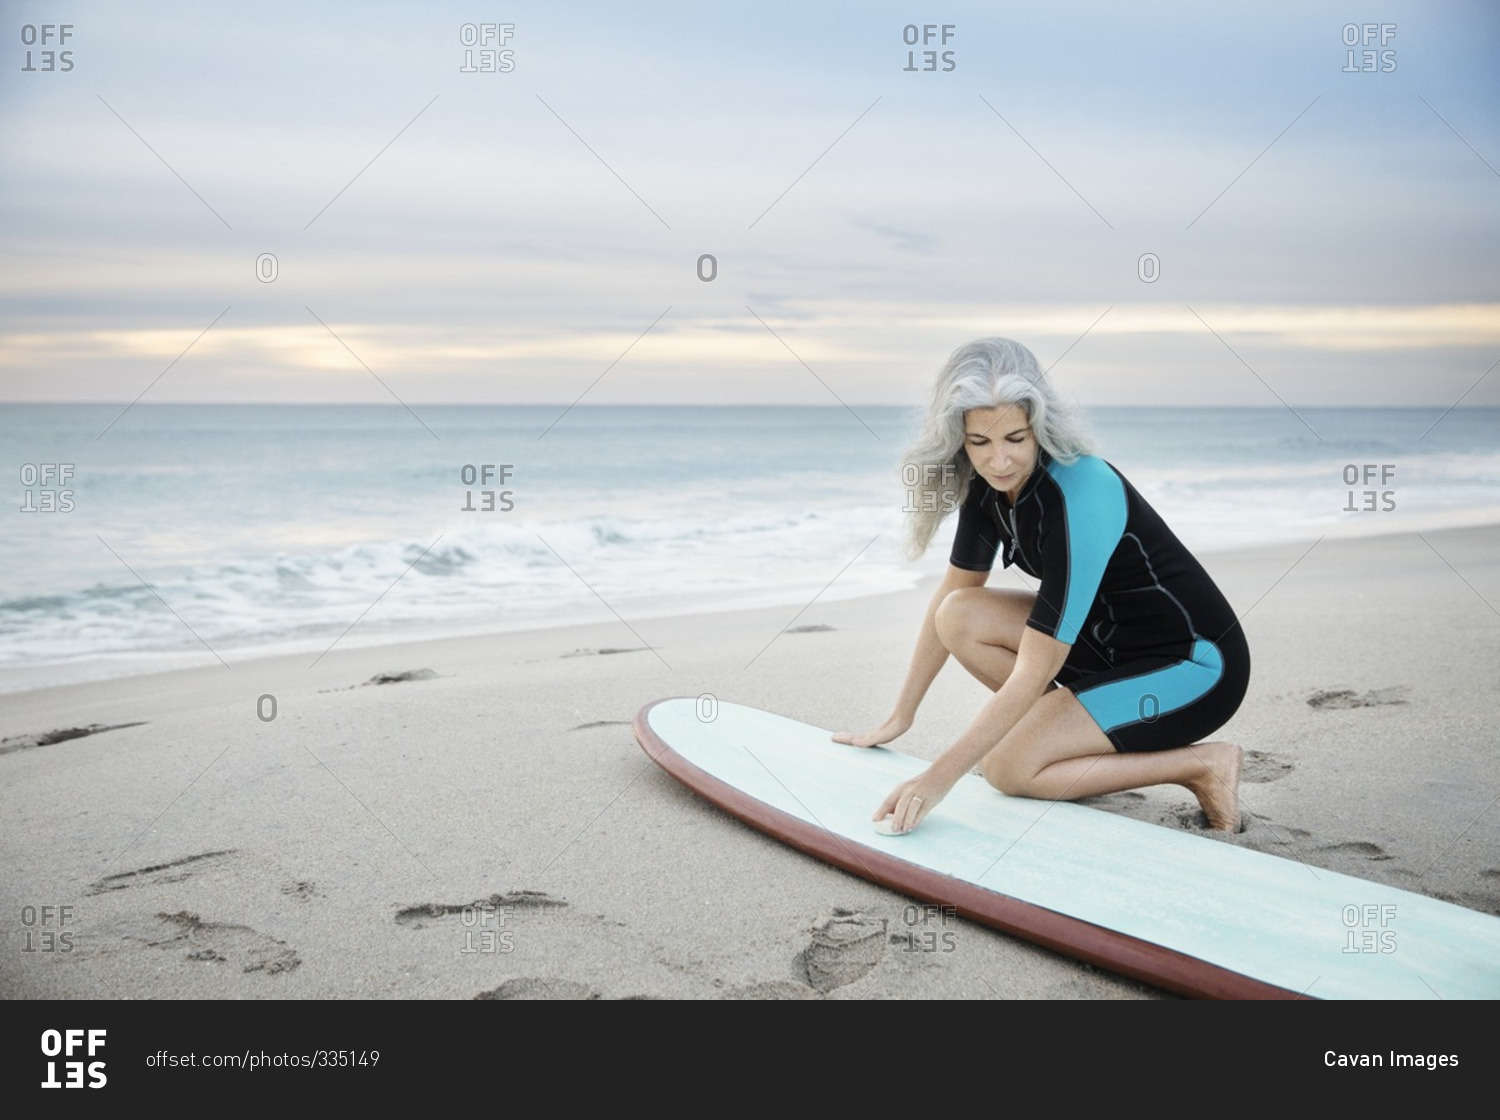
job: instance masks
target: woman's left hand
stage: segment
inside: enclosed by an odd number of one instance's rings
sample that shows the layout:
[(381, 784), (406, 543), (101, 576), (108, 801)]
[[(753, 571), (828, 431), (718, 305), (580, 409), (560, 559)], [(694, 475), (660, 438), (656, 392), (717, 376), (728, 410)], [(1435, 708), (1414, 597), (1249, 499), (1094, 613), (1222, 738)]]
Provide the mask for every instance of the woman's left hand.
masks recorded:
[(891, 816), (892, 831), (896, 834), (906, 833), (914, 829), (951, 789), (954, 784), (930, 767), (915, 778), (900, 784), (890, 793), (870, 819), (877, 822)]

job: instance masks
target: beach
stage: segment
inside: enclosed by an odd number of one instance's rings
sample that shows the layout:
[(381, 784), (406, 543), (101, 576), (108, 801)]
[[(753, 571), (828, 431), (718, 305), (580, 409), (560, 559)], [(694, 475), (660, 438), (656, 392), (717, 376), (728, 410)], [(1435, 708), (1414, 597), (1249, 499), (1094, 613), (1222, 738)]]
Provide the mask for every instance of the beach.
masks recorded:
[[(649, 759), (632, 738), (631, 718), (653, 699), (708, 693), (834, 730), (866, 730), (883, 720), (900, 685), (933, 580), (906, 591), (829, 602), (612, 622), (366, 647), (221, 663), (205, 651), (202, 666), (0, 695), (0, 828), (10, 865), (4, 884), (0, 996), (44, 999), (897, 998), (1159, 998), (1171, 994), (958, 918), (925, 916), (908, 900), (765, 837), (687, 791)], [(1208, 553), (1203, 561), (1240, 616), (1255, 662), (1248, 697), (1219, 735), (1245, 747), (1241, 834), (1208, 834), (1188, 792), (1167, 786), (1091, 799), (1091, 807), (1500, 914), (1500, 820), (1494, 774), (1500, 587), (1500, 525), (1283, 544)], [(896, 750), (933, 758), (964, 729), (988, 693), (950, 659)], [(829, 927), (856, 914), (889, 934), (861, 944), (859, 960), (829, 961)], [(937, 919), (944, 927), (931, 952), (912, 936)], [(48, 733), (94, 726), (112, 728), (48, 743)], [(1021, 586), (998, 570), (991, 586)], [(420, 678), (370, 684), (382, 673)]]

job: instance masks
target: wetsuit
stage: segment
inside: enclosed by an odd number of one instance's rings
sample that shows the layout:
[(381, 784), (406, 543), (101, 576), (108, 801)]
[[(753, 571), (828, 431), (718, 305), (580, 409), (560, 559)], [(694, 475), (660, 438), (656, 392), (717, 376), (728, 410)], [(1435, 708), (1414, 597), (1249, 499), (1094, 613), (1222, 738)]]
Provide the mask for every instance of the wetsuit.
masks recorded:
[(1137, 491), (1111, 464), (1091, 455), (1064, 465), (1043, 452), (1014, 504), (976, 473), (960, 510), (950, 563), (973, 572), (991, 570), (997, 552), (1004, 549), (1004, 561), (1040, 581), (1028, 626), (1071, 646), (1056, 683), (1070, 689), (1119, 751), (1144, 751), (1182, 747), (1202, 740), (1230, 719), (1246, 694), (1250, 670), (1249, 650), (1234, 612), (1205, 570)]

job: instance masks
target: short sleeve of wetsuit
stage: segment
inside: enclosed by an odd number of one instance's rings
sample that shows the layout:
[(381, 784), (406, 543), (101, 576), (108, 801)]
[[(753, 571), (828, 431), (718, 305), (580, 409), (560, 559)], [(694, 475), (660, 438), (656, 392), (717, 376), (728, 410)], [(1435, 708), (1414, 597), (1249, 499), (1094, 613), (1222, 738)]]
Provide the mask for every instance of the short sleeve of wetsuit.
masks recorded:
[(983, 505), (991, 490), (982, 478), (976, 476), (971, 479), (965, 500), (959, 511), (957, 527), (949, 560), (950, 565), (972, 571), (991, 571), (999, 546), (999, 536), (993, 518)]
[(1041, 486), (1034, 497), (1042, 503), (1040, 532), (1041, 578), (1034, 607), (1027, 625), (1068, 645), (1074, 644), (1096, 598), (1110, 560), (1123, 535), (1127, 519), (1127, 501), (1123, 481), (1105, 461), (1087, 455), (1069, 465), (1053, 464), (1048, 472), (1055, 486)]

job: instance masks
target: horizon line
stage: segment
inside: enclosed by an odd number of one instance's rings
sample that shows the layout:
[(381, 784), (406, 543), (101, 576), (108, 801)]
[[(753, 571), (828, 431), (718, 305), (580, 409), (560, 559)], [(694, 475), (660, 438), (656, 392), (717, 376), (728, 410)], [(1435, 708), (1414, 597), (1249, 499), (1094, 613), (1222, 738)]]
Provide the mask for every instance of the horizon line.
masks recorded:
[[(845, 410), (844, 404), (769, 401), (720, 403), (685, 401), (580, 403), (571, 405), (571, 410), (638, 408), (784, 408)], [(135, 404), (133, 408), (152, 407), (348, 407), (403, 410), (405, 405), (365, 401), (326, 401), (205, 400), (201, 401), (161, 401)], [(1166, 410), (1231, 409), (1281, 411), (1287, 407), (1282, 404), (1121, 404), (1107, 403), (1091, 404), (1074, 401), (1075, 405), (1084, 411), (1101, 408)], [(1500, 409), (1500, 404), (1393, 404), (1298, 404), (1298, 408), (1385, 411), (1428, 408), (1454, 411)], [(423, 408), (524, 407), (552, 409), (569, 407), (569, 401), (419, 401)], [(20, 400), (0, 399), (0, 407), (21, 406), (117, 406), (130, 404), (129, 398), (91, 400)], [(922, 409), (922, 402), (884, 402), (852, 401), (860, 407)]]

